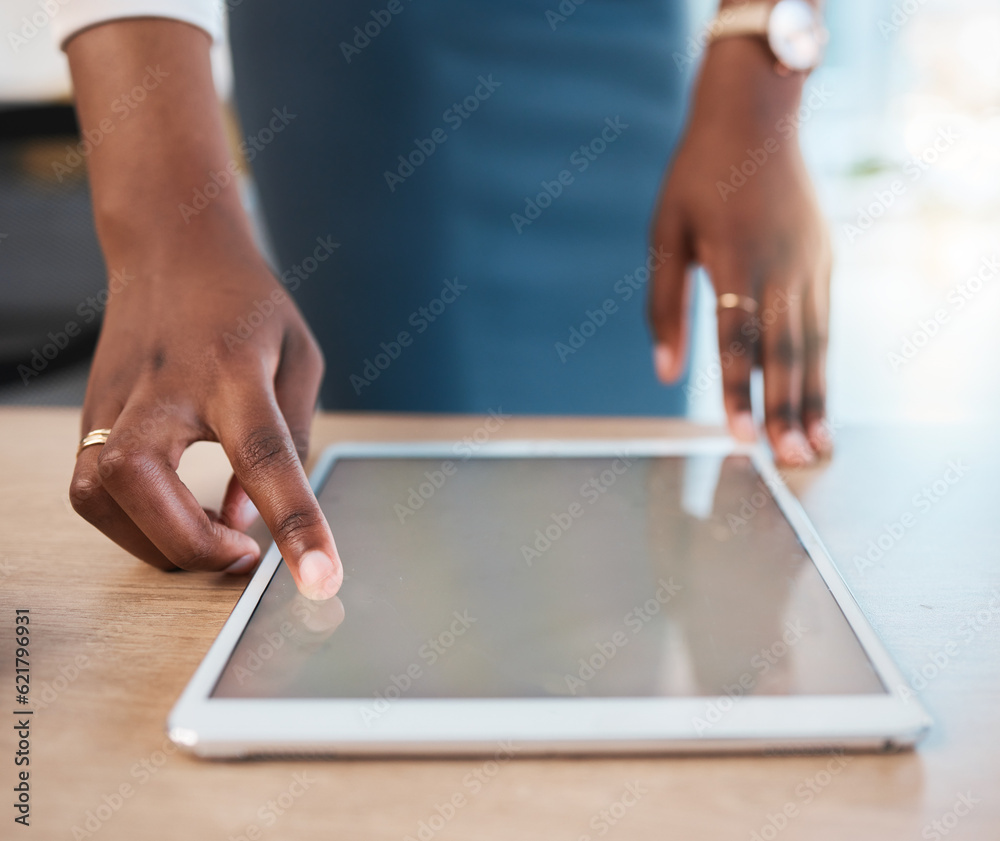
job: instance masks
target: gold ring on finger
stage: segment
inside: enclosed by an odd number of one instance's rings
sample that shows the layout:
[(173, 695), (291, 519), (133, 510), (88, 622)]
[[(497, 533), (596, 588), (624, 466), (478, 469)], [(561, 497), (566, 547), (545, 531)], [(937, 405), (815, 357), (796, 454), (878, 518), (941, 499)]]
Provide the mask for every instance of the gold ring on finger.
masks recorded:
[(96, 429), (89, 432), (82, 438), (78, 447), (77, 456), (81, 453), (84, 448), (94, 445), (103, 445), (107, 442), (112, 430), (107, 428), (103, 429)]
[(758, 304), (756, 300), (748, 296), (741, 295), (734, 293), (728, 292), (719, 295), (717, 303), (717, 310), (730, 309), (741, 309), (750, 314), (754, 314), (758, 308)]

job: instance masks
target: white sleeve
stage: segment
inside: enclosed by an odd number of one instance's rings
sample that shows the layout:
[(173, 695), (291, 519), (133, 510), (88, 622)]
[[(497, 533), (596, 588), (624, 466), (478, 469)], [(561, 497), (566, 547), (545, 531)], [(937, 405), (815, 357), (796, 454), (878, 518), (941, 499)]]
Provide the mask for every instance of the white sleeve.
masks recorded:
[(51, 22), (52, 29), (57, 45), (62, 49), (69, 38), (86, 28), (115, 19), (155, 17), (184, 21), (205, 30), (216, 43), (223, 35), (224, 13), (222, 3), (217, 0), (68, 0), (57, 0), (59, 7)]

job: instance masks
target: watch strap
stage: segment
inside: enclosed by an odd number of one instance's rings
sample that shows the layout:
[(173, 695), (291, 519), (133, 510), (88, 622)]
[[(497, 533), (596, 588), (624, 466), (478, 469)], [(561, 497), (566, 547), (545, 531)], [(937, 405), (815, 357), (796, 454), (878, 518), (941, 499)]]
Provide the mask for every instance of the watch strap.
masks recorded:
[(709, 25), (710, 43), (721, 38), (739, 36), (766, 36), (771, 12), (773, 8), (773, 2), (747, 2), (742, 4), (725, 8), (720, 11)]

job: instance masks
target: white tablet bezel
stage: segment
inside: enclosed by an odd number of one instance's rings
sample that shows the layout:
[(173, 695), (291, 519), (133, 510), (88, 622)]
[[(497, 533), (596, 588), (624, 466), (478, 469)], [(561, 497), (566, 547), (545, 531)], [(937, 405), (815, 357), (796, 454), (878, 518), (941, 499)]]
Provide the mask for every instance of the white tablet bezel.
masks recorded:
[[(387, 713), (374, 719), (364, 714), (372, 699), (247, 699), (209, 697), (282, 557), (272, 545), (167, 720), (168, 736), (177, 744), (205, 758), (268, 755), (460, 755), (493, 754), (501, 744), (515, 744), (520, 754), (824, 750), (891, 750), (912, 746), (928, 731), (931, 721), (864, 616), (804, 512), (761, 446), (739, 445), (724, 437), (675, 439), (569, 440), (509, 440), (479, 444), (474, 458), (627, 456), (632, 457), (701, 454), (741, 454), (750, 457), (836, 600), (888, 692), (883, 695), (717, 697), (714, 702), (725, 714), (707, 730), (695, 726), (711, 698), (646, 698), (397, 699)], [(313, 488), (319, 490), (338, 457), (456, 457), (453, 442), (397, 443), (362, 442), (333, 445), (325, 450), (311, 476)]]

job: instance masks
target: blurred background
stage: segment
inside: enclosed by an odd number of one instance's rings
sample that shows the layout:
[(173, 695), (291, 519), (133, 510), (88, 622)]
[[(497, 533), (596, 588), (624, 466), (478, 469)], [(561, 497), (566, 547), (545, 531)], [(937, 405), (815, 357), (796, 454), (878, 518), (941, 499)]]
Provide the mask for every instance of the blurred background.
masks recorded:
[[(800, 113), (803, 146), (831, 229), (835, 258), (829, 365), (830, 413), (834, 428), (841, 424), (1000, 419), (1000, 49), (1000, 5), (994, 0), (829, 0), (825, 15), (832, 39), (825, 64), (810, 77)], [(82, 402), (89, 362), (99, 327), (106, 273), (95, 238), (83, 162), (71, 155), (77, 139), (65, 58), (56, 48), (37, 0), (6, 0), (0, 8), (0, 288), (0, 404), (77, 405)], [(723, 417), (711, 295), (700, 295), (692, 359), (692, 417), (703, 422), (721, 422)], [(224, 102), (232, 92), (227, 45), (215, 47), (216, 82)], [(691, 0), (692, 34), (699, 32), (715, 11), (713, 0)], [(52, 360), (34, 357), (71, 323), (80, 328)], [(245, 179), (241, 189), (249, 209), (256, 216), (253, 185)]]

